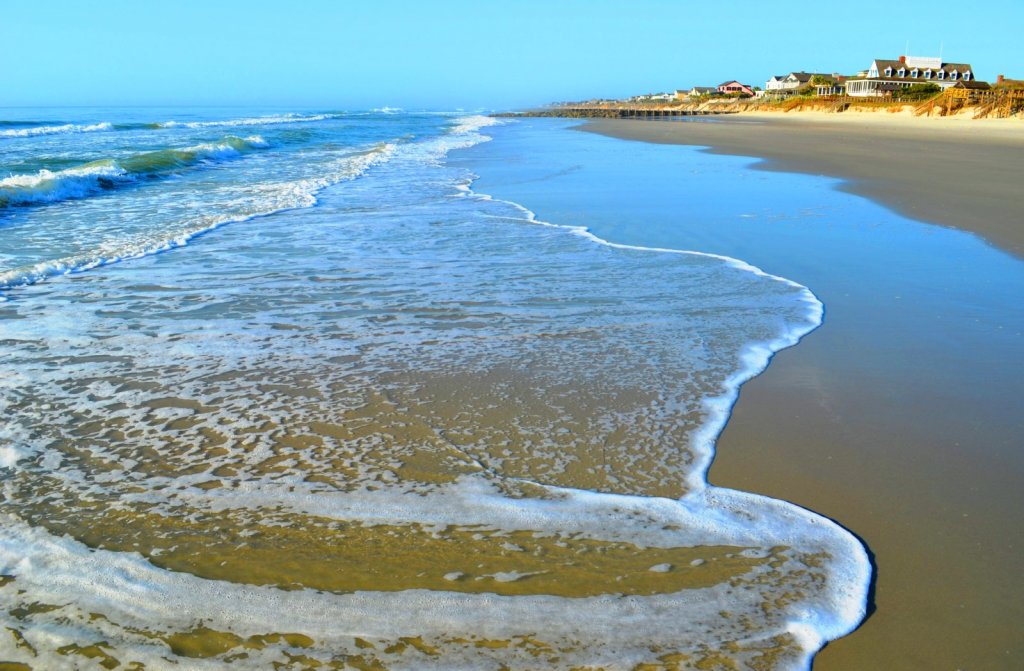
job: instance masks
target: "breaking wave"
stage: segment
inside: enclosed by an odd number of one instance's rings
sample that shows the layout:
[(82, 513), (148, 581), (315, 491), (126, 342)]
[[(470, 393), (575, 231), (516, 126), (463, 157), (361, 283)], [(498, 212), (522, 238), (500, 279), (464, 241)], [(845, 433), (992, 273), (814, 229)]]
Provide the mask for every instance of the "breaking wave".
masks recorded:
[(123, 122), (119, 123), (99, 122), (92, 124), (78, 124), (37, 121), (0, 121), (0, 138), (21, 138), (28, 137), (109, 131), (154, 130), (177, 128), (193, 129), (223, 127), (237, 127), (305, 123), (341, 118), (344, 114), (330, 113), (308, 115), (292, 113), (287, 114), (219, 120), (187, 121), (172, 120), (159, 122)]
[[(127, 260), (148, 256), (187, 245), (192, 239), (228, 223), (235, 223), (285, 210), (313, 206), (316, 202), (316, 194), (327, 186), (359, 177), (371, 167), (389, 159), (396, 145), (385, 143), (367, 151), (354, 153), (338, 161), (317, 178), (273, 184), (257, 189), (258, 195), (254, 200), (234, 211), (202, 215), (172, 231), (150, 232), (102, 244), (86, 252), (10, 270), (0, 273), (0, 290), (32, 284), (48, 277), (85, 271)], [(158, 160), (149, 163), (156, 169), (165, 163)], [(90, 174), (103, 173), (97, 169)], [(99, 181), (106, 178), (94, 177)]]
[[(78, 124), (44, 125), (40, 126), (19, 127), (4, 129), (0, 129), (0, 137), (25, 137), (79, 133), (83, 133), (113, 130), (114, 126), (107, 122), (86, 125)], [(19, 122), (4, 122), (4, 125), (17, 125)]]
[(281, 115), (235, 119), (187, 122), (179, 121), (167, 121), (155, 125), (161, 128), (173, 128), (177, 127), (190, 128), (224, 127), (270, 125), (312, 122), (340, 118), (341, 114), (319, 114), (313, 115), (285, 114)]
[(144, 178), (158, 177), (203, 163), (232, 159), (254, 150), (269, 147), (268, 143), (261, 137), (256, 135), (243, 138), (227, 136), (218, 142), (202, 144), (184, 148), (172, 148), (137, 154), (122, 158), (92, 161), (83, 165), (56, 171), (43, 169), (34, 174), (13, 176), (0, 180), (0, 208), (45, 203), (82, 198)]

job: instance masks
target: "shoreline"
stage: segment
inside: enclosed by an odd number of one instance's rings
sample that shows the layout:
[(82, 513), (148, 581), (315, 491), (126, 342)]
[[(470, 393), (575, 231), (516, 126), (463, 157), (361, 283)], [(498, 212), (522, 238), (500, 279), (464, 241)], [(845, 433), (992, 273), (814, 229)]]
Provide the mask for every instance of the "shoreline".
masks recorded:
[(709, 153), (759, 158), (756, 169), (830, 176), (844, 180), (839, 189), (869, 198), (908, 218), (974, 233), (1019, 258), (1024, 258), (1024, 221), (1020, 221), (1022, 205), (1015, 212), (1008, 202), (1024, 182), (1024, 122), (1018, 119), (923, 118), (881, 112), (832, 114), (816, 112), (781, 113), (777, 112), (748, 112), (701, 122), (591, 119), (577, 129), (621, 139), (661, 144), (683, 144), (703, 147)]
[[(1007, 356), (1019, 351), (1018, 298), (1004, 292), (982, 312), (966, 297), (944, 297), (949, 278), (924, 277), (901, 263), (887, 266), (885, 281), (868, 281), (894, 296), (856, 289), (859, 275), (879, 271), (854, 253), (834, 268), (814, 263), (814, 246), (805, 248), (810, 283), (790, 273), (794, 258), (774, 257), (770, 249), (744, 260), (807, 285), (826, 303), (827, 322), (794, 347), (777, 353), (767, 371), (746, 383), (717, 444), (708, 484), (759, 493), (793, 502), (837, 521), (862, 539), (875, 558), (874, 595), (867, 618), (855, 632), (826, 646), (815, 659), (815, 670), (852, 671), (867, 668), (1009, 668), (1024, 651), (1024, 643), (1012, 627), (1022, 609), (1021, 589), (1012, 584), (1022, 535), (1014, 513), (1024, 504), (1016, 480), (1024, 469), (1018, 448), (1024, 425), (1011, 409), (1024, 387), (1006, 368)], [(946, 239), (950, 250), (989, 248), (987, 255), (1015, 268), (1024, 254), (1024, 223), (1019, 220), (1017, 185), (1023, 182), (1024, 132), (1006, 137), (1006, 126), (961, 119), (979, 131), (946, 136), (934, 121), (844, 119), (818, 122), (803, 118), (773, 120), (751, 115), (710, 122), (596, 120), (575, 129), (627, 141), (696, 146), (709, 153), (759, 158), (754, 169), (840, 177), (837, 189), (862, 195), (900, 214), (977, 234), (1000, 248), (924, 226), (921, 240)], [(973, 278), (986, 270), (954, 256), (949, 268)], [(907, 299), (906, 310), (878, 311), (877, 302), (896, 305)], [(987, 323), (983, 329), (961, 326), (980, 317)], [(957, 185), (945, 185), (942, 177), (957, 174)], [(806, 205), (793, 193), (794, 208)], [(928, 197), (928, 208), (914, 200)]]

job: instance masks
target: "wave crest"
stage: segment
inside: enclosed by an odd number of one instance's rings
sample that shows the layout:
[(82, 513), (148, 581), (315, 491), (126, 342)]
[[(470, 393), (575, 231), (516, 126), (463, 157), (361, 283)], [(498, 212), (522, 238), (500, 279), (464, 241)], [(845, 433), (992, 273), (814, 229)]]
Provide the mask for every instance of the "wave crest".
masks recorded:
[(87, 197), (101, 191), (142, 178), (154, 177), (190, 167), (205, 161), (227, 160), (270, 145), (261, 137), (254, 135), (244, 138), (227, 136), (218, 142), (177, 149), (166, 149), (138, 154), (118, 159), (102, 159), (71, 168), (55, 171), (43, 169), (32, 175), (16, 175), (0, 180), (0, 208), (54, 202)]
[(391, 143), (382, 143), (368, 150), (349, 155), (338, 161), (319, 177), (305, 180), (266, 185), (256, 189), (261, 195), (256, 201), (236, 211), (204, 215), (192, 220), (177, 230), (144, 234), (99, 245), (90, 251), (0, 272), (0, 290), (33, 284), (48, 277), (80, 272), (132, 259), (141, 258), (187, 245), (193, 239), (228, 223), (236, 223), (290, 209), (313, 206), (317, 201), (316, 194), (327, 186), (358, 178), (372, 167), (390, 159), (397, 146)]
[(66, 124), (58, 125), (36, 126), (25, 128), (16, 128), (4, 130), (0, 130), (0, 137), (29, 137), (36, 136), (66, 134), (108, 131), (114, 128), (112, 124), (108, 122), (84, 125), (78, 124)]
[(328, 114), (302, 115), (289, 113), (282, 115), (236, 119), (188, 122), (176, 121), (167, 121), (155, 125), (160, 128), (189, 128), (194, 129), (212, 127), (225, 127), (271, 125), (297, 123), (305, 123), (340, 118), (341, 114)]

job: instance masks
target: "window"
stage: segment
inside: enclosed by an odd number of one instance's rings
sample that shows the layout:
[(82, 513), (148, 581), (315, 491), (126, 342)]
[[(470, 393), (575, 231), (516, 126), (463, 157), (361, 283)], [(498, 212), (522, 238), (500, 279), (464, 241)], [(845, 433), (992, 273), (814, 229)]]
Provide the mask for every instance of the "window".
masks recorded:
[(958, 77), (958, 73), (955, 69), (950, 75), (950, 79), (955, 81)]
[(940, 80), (944, 80), (945, 78), (945, 71), (943, 71), (939, 70), (937, 78)]
[(892, 69), (891, 67), (887, 67), (885, 70), (885, 74), (887, 77), (891, 77), (892, 75)]
[(963, 75), (963, 79), (966, 81), (970, 81), (972, 75), (970, 71), (968, 69)]
[(914, 78), (918, 78), (919, 74), (919, 70), (915, 67), (911, 72), (911, 77)]
[(898, 72), (898, 76), (902, 78), (906, 76), (906, 69), (901, 67)]
[(925, 71), (925, 78), (927, 79), (931, 79), (932, 77), (932, 72), (930, 69)]

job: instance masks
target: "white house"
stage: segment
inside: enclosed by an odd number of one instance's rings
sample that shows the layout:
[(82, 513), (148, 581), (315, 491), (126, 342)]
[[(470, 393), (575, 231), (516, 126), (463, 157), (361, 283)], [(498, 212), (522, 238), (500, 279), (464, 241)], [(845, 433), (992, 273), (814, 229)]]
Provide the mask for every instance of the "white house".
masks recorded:
[(774, 76), (766, 82), (765, 89), (766, 92), (793, 92), (802, 87), (810, 83), (813, 78), (818, 75), (831, 78), (831, 75), (820, 73), (810, 73), (809, 72), (792, 72), (787, 75), (778, 75)]
[(693, 86), (686, 94), (687, 96), (692, 97), (696, 97), (708, 95), (717, 92), (717, 87), (713, 87)]
[(846, 80), (846, 89), (847, 95), (859, 97), (879, 97), (889, 95), (898, 90), (922, 83), (933, 83), (944, 89), (951, 87), (962, 81), (967, 83), (975, 79), (971, 64), (957, 63), (943, 63), (940, 58), (902, 56), (897, 60), (874, 60), (865, 75)]

